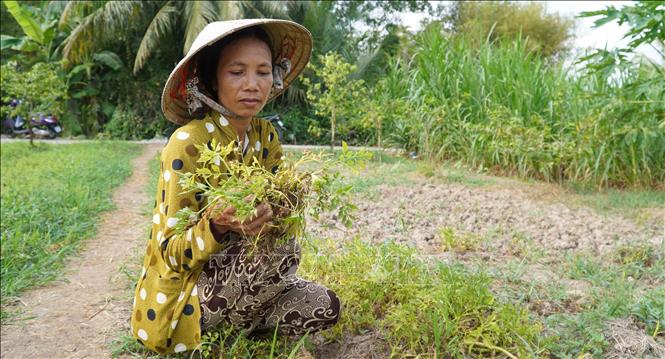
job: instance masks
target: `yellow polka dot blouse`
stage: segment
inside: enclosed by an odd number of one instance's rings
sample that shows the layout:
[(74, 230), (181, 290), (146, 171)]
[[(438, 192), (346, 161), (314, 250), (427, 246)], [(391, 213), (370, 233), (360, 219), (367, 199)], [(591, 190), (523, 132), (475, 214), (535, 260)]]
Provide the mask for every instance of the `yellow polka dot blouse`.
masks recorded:
[[(131, 320), (132, 335), (147, 347), (160, 353), (182, 352), (195, 349), (200, 343), (201, 332), (200, 325), (201, 315), (196, 283), (202, 267), (211, 255), (225, 248), (226, 244), (222, 238), (215, 238), (211, 231), (210, 220), (206, 213), (197, 224), (181, 235), (175, 235), (174, 228), (177, 223), (176, 212), (182, 208), (189, 207), (196, 211), (207, 204), (207, 199), (199, 193), (194, 192), (184, 193), (178, 182), (180, 173), (193, 172), (197, 167), (198, 151), (195, 145), (208, 144), (213, 138), (223, 145), (234, 141), (239, 146), (240, 142), (236, 131), (222, 115), (212, 111), (202, 119), (193, 120), (176, 130), (161, 153), (161, 171), (157, 188), (155, 207), (152, 220), (152, 230), (143, 261), (143, 268), (136, 287)], [(270, 122), (259, 118), (253, 118), (244, 139), (241, 161), (249, 165), (255, 157), (264, 168), (275, 170), (281, 161), (282, 150), (275, 130)]]

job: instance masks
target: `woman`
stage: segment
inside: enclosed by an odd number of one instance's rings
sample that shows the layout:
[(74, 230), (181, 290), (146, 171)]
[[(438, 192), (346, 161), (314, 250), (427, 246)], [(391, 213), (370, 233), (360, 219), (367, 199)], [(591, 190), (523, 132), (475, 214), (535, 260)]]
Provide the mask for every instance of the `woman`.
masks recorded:
[(131, 333), (145, 346), (160, 353), (182, 352), (199, 347), (202, 331), (222, 325), (233, 325), (252, 331), (272, 331), (276, 326), (282, 334), (297, 335), (327, 328), (338, 322), (341, 306), (335, 293), (321, 285), (303, 280), (294, 275), (301, 256), (295, 240), (275, 250), (271, 256), (245, 257), (245, 237), (257, 234), (273, 215), (268, 205), (264, 203), (257, 206), (257, 215), (242, 223), (233, 217), (234, 208), (226, 208), (216, 217), (207, 209), (196, 224), (180, 235), (175, 233), (176, 213), (185, 206), (197, 211), (207, 205), (207, 199), (199, 193), (184, 193), (178, 182), (179, 173), (194, 172), (197, 167), (198, 151), (195, 145), (208, 144), (214, 139), (223, 145), (233, 142), (239, 149), (239, 160), (248, 165), (255, 159), (263, 166), (274, 171), (278, 169), (282, 156), (281, 146), (275, 130), (269, 122), (255, 117), (265, 104), (283, 91), (307, 65), (311, 51), (311, 36), (305, 28), (291, 21), (264, 19), (216, 22), (207, 25), (197, 37), (185, 58), (176, 66), (166, 83), (162, 97), (162, 110), (169, 120), (181, 125), (170, 138), (161, 155), (161, 171), (156, 198), (152, 229), (135, 295), (131, 321)]

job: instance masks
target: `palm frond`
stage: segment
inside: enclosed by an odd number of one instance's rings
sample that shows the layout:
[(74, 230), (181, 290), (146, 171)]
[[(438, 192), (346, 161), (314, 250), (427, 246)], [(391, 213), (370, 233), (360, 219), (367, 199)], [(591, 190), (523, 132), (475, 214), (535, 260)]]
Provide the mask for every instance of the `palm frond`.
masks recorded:
[(142, 39), (135, 58), (133, 72), (136, 73), (141, 69), (149, 56), (158, 45), (163, 36), (173, 29), (177, 8), (171, 1), (169, 1), (161, 7), (150, 23)]
[(215, 4), (217, 4), (217, 16), (216, 20), (232, 20), (241, 18), (242, 16), (240, 7), (238, 6), (239, 2), (237, 1), (219, 1)]
[(281, 1), (251, 1), (238, 1), (236, 2), (242, 13), (243, 17), (248, 18), (278, 18), (283, 19), (288, 18), (285, 3)]
[(351, 78), (358, 79), (363, 78), (365, 74), (377, 58), (381, 52), (381, 46), (375, 46), (375, 49), (368, 49), (364, 52), (359, 55), (357, 59), (355, 64), (357, 69), (351, 76)]
[(88, 15), (76, 26), (64, 42), (63, 58), (74, 63), (80, 62), (84, 58), (96, 47), (101, 45), (109, 41), (117, 39), (117, 34), (123, 30), (131, 20), (135, 14), (140, 13), (136, 9), (142, 6), (141, 1), (108, 1)]
[(73, 0), (67, 2), (60, 17), (58, 25), (59, 28), (63, 28), (66, 24), (70, 22), (71, 18), (84, 3), (85, 2)]
[(188, 1), (185, 5), (185, 10), (183, 13), (185, 25), (185, 41), (183, 50), (183, 54), (186, 54), (191, 46), (196, 37), (203, 28), (209, 23), (218, 19), (217, 6), (210, 1)]

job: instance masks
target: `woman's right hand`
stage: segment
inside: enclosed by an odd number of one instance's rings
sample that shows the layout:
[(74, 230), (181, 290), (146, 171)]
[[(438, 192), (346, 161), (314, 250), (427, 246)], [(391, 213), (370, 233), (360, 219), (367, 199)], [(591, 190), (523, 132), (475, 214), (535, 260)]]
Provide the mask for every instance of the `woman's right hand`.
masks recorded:
[(257, 214), (242, 222), (240, 221), (234, 216), (236, 209), (231, 206), (226, 208), (216, 217), (211, 219), (212, 225), (214, 225), (216, 231), (221, 234), (230, 230), (239, 233), (252, 236), (259, 234), (263, 228), (264, 225), (272, 219), (273, 213), (268, 203), (264, 202), (257, 206)]

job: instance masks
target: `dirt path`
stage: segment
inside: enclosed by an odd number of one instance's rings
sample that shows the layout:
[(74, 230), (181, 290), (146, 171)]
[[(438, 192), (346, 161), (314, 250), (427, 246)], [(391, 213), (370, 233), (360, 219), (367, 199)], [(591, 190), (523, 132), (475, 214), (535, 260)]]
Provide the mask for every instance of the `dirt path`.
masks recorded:
[(115, 191), (113, 198), (116, 209), (103, 215), (95, 238), (85, 242), (79, 257), (72, 258), (67, 266), (65, 279), (26, 293), (19, 299), (25, 306), (25, 321), (20, 320), (10, 325), (2, 325), (1, 346), (2, 358), (95, 358), (110, 357), (108, 345), (114, 338), (120, 328), (127, 326), (128, 312), (126, 300), (126, 279), (118, 274), (118, 268), (132, 254), (131, 250), (144, 234), (142, 229), (150, 218), (141, 212), (151, 200), (150, 195), (144, 192), (149, 175), (148, 162), (163, 146), (160, 142), (142, 146), (142, 154), (133, 161), (133, 173), (124, 185)]

